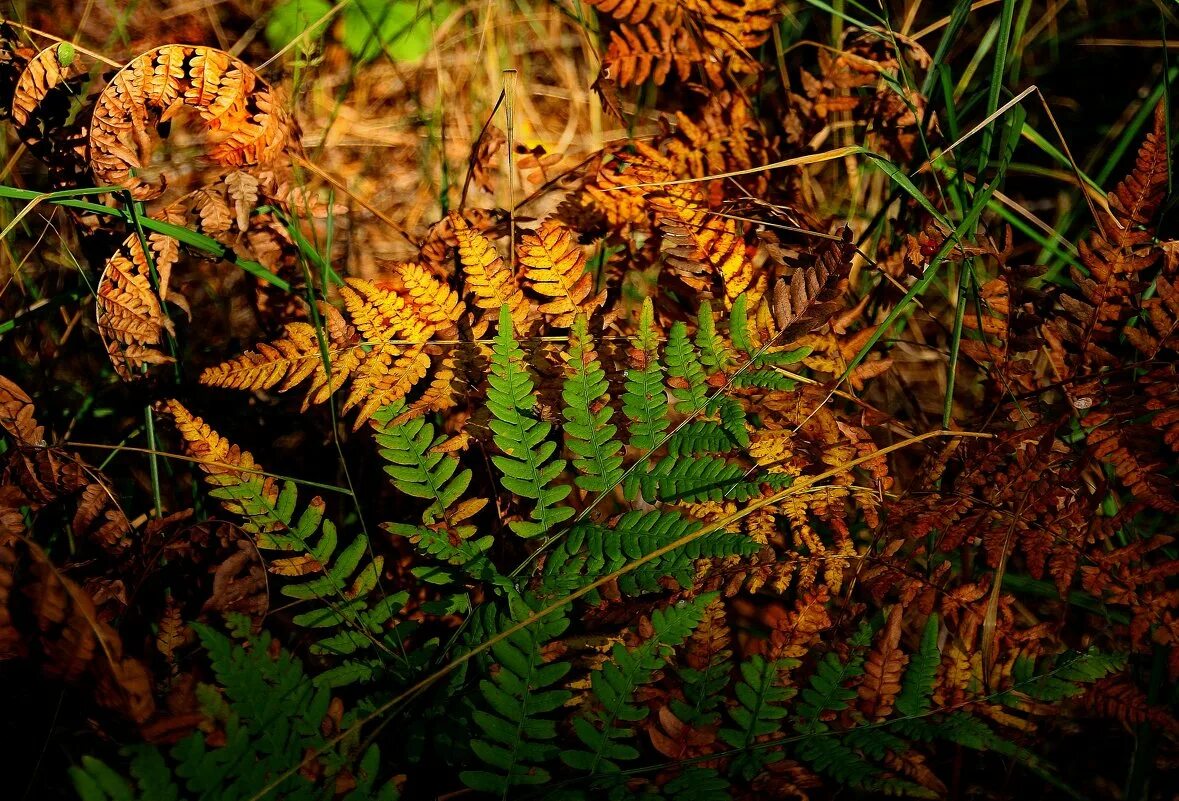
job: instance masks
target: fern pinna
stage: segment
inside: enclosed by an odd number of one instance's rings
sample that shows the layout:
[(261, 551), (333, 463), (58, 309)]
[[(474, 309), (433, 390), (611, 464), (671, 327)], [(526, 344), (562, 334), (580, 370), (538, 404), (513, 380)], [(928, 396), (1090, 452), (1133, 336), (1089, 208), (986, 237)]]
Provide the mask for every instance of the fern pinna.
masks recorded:
[(295, 625), (315, 630), (327, 628), (331, 632), (317, 638), (310, 652), (338, 657), (340, 664), (316, 677), (325, 686), (348, 683), (377, 674), (388, 659), (396, 659), (401, 647), (397, 634), (386, 627), (408, 598), (405, 592), (389, 593), (380, 591), (383, 557), (371, 555), (368, 537), (357, 533), (349, 542), (341, 544), (335, 524), (325, 516), (325, 502), (316, 495), (297, 513), (297, 488), (292, 481), (281, 482), (263, 472), (249, 453), (231, 444), (175, 400), (167, 405), (190, 452), (205, 474), (211, 496), (220, 500), (228, 512), (242, 517), (244, 529), (253, 535), (259, 549), (277, 554), (268, 563), (269, 572), (291, 580), (283, 584), (279, 592), (312, 608), (293, 617)]

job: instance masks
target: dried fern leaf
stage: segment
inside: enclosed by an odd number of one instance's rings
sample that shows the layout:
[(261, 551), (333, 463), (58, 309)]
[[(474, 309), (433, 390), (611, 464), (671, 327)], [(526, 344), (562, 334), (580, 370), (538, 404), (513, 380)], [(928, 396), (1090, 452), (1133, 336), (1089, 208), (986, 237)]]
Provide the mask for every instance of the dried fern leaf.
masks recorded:
[(150, 143), (157, 124), (170, 120), (185, 106), (194, 108), (212, 143), (206, 156), (214, 163), (228, 168), (266, 164), (276, 159), (293, 139), (293, 124), (270, 87), (249, 66), (224, 51), (202, 46), (166, 45), (141, 54), (116, 73), (96, 101), (90, 124), (89, 161), (97, 183), (104, 185), (117, 185), (126, 188), (136, 200), (151, 200), (163, 193), (165, 178), (154, 184), (135, 174), (149, 161)]

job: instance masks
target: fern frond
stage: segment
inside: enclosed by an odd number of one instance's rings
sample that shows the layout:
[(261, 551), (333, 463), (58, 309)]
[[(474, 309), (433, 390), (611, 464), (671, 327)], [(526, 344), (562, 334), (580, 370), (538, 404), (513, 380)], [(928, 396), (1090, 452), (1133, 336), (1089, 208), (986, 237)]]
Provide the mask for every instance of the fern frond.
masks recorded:
[(537, 418), (533, 410), (536, 404), (533, 381), (526, 369), (523, 352), (513, 336), (513, 321), (507, 304), (500, 308), (499, 328), (493, 348), (487, 403), (494, 419), (490, 421), (494, 442), (503, 454), (493, 456), (492, 461), (501, 472), (500, 482), (507, 491), (535, 502), (530, 521), (512, 521), (509, 526), (519, 536), (527, 538), (550, 532), (554, 526), (570, 518), (575, 511), (570, 507), (557, 506), (571, 491), (570, 485), (551, 484), (564, 471), (566, 460), (552, 458), (557, 444), (548, 439), (552, 427)]
[(697, 328), (695, 336), (695, 343), (700, 355), (700, 362), (710, 376), (719, 372), (722, 373), (728, 369), (733, 362), (733, 358), (725, 338), (717, 330), (710, 303), (705, 299), (700, 306), (697, 319)]
[(688, 414), (704, 411), (707, 405), (707, 387), (705, 381), (705, 374), (697, 352), (688, 337), (686, 325), (678, 320), (671, 327), (665, 352), (665, 357), (669, 379), (668, 384), (675, 399), (677, 412)]
[[(390, 650), (381, 638), (391, 620), (408, 598), (408, 593), (385, 594), (375, 592), (384, 562), (381, 556), (365, 561), (370, 549), (367, 537), (358, 535), (340, 551), (334, 523), (324, 517), (325, 505), (321, 498), (314, 497), (297, 517), (297, 491), (293, 481), (282, 482), (263, 474), (249, 453), (228, 442), (174, 399), (167, 404), (190, 453), (205, 473), (211, 496), (219, 499), (226, 510), (243, 518), (242, 528), (253, 535), (259, 549), (294, 554), (270, 561), (269, 572), (301, 580), (285, 584), (280, 592), (293, 599), (313, 602), (316, 608), (295, 616), (294, 623), (312, 629), (331, 628), (340, 630), (320, 638), (310, 647), (313, 653), (345, 656), (374, 647), (381, 651)], [(332, 677), (325, 673), (317, 680), (328, 681)]]
[(773, 736), (780, 731), (780, 721), (790, 713), (781, 704), (797, 694), (797, 689), (786, 685), (786, 673), (802, 664), (799, 660), (788, 658), (770, 661), (756, 655), (740, 664), (741, 681), (737, 683), (734, 689), (738, 704), (729, 710), (729, 715), (738, 728), (721, 728), (718, 733), (724, 743), (744, 751), (734, 760), (734, 769), (747, 780), (754, 778), (762, 769), (771, 753), (763, 750), (753, 751), (748, 750), (760, 739)]
[(632, 501), (640, 497), (648, 502), (685, 503), (731, 500), (744, 501), (761, 496), (767, 491), (778, 491), (793, 482), (793, 477), (783, 473), (776, 473), (748, 475), (748, 471), (739, 464), (715, 456), (684, 457), (668, 456), (649, 466), (647, 472), (634, 472), (624, 480), (625, 496)]
[(622, 724), (638, 722), (647, 717), (648, 710), (635, 704), (632, 697), (637, 689), (653, 680), (656, 672), (666, 664), (672, 649), (685, 641), (703, 618), (704, 610), (716, 595), (709, 593), (651, 613), (651, 635), (631, 650), (616, 644), (608, 661), (592, 676), (593, 706), (573, 720), (574, 733), (585, 748), (561, 751), (561, 759), (573, 769), (591, 774), (601, 771), (611, 772), (621, 770), (617, 762), (634, 760), (640, 753), (625, 741), (633, 736), (633, 729)]
[[(469, 469), (458, 471), (459, 461), (452, 455), (440, 451), (438, 447), (448, 441), (445, 436), (435, 437), (434, 426), (419, 418), (403, 419), (405, 404), (399, 403), (383, 407), (374, 415), (373, 422), (380, 455), (390, 463), (384, 468), (396, 487), (407, 495), (432, 501), (422, 514), (422, 523), (429, 525), (444, 517), (469, 486), (472, 474)], [(464, 517), (470, 517), (486, 504), (486, 499), (477, 499), (478, 508), (464, 507)]]
[[(570, 663), (546, 661), (541, 649), (565, 630), (569, 621), (561, 615), (550, 615), (536, 623), (512, 634), (496, 643), (490, 651), (496, 663), (489, 678), (478, 683), (485, 707), (474, 711), (474, 721), (484, 736), (472, 738), (471, 747), (477, 757), (488, 765), (491, 770), (465, 771), (459, 776), (468, 787), (509, 799), (512, 787), (544, 784), (552, 778), (544, 765), (556, 757), (559, 748), (551, 742), (557, 737), (556, 722), (549, 714), (564, 705), (572, 695), (568, 690), (553, 688), (570, 669)], [(525, 614), (533, 611), (526, 606), (521, 611)]]
[(566, 375), (562, 390), (565, 440), (566, 446), (575, 456), (572, 464), (579, 472), (574, 481), (581, 489), (593, 492), (605, 492), (618, 483), (623, 475), (621, 445), (615, 438), (618, 429), (610, 421), (612, 413), (606, 375), (596, 354), (585, 316), (580, 315), (573, 320), (568, 353), (561, 355), (566, 362)]
[[(199, 379), (206, 385), (235, 389), (288, 391), (310, 380), (304, 406), (322, 403), (350, 381), (350, 389), (341, 411), (358, 410), (355, 429), (370, 419), (377, 409), (404, 400), (427, 375), (432, 361), (425, 344), (437, 335), (455, 337), (462, 308), (456, 293), (418, 265), (402, 264), (396, 280), (376, 282), (350, 277), (340, 291), (350, 323), (338, 309), (324, 303), (319, 304), (323, 325), (323, 343), (316, 329), (307, 323), (288, 323), (284, 337), (204, 371)], [(449, 385), (453, 375), (453, 359), (447, 367), (445, 359), (425, 395), (410, 408), (414, 414), (450, 405)]]
[(538, 311), (549, 316), (552, 326), (569, 327), (579, 313), (589, 318), (605, 301), (606, 291), (593, 295), (594, 277), (587, 271), (585, 254), (578, 245), (572, 231), (555, 219), (550, 218), (541, 222), (535, 234), (525, 234), (518, 248), (518, 258), (525, 278), (536, 292), (553, 299), (539, 306)]
[(907, 717), (915, 717), (928, 712), (931, 707), (931, 699), (941, 658), (940, 650), (938, 644), (940, 621), (936, 614), (931, 614), (926, 622), (918, 650), (912, 655), (909, 665), (902, 678), (901, 689), (896, 698), (895, 707), (900, 714)]
[(622, 400), (623, 411), (630, 422), (630, 446), (645, 452), (650, 452), (659, 444), (668, 425), (668, 404), (662, 378), (663, 371), (658, 359), (658, 340), (654, 325), (654, 313), (652, 301), (648, 298), (644, 302), (640, 318), (639, 330), (635, 345), (630, 352), (631, 367), (627, 369)]
[[(617, 571), (630, 561), (639, 559), (698, 530), (703, 523), (672, 512), (635, 510), (622, 515), (610, 529), (591, 523), (582, 523), (575, 526), (549, 556), (545, 567), (544, 586), (548, 592), (569, 591), (589, 583), (599, 576)], [(618, 589), (626, 595), (637, 595), (662, 590), (664, 580), (671, 579), (684, 588), (692, 586), (697, 559), (732, 556), (750, 556), (760, 550), (760, 544), (743, 535), (720, 530), (696, 538), (618, 578)]]
[(449, 218), (458, 242), (459, 259), (464, 272), (466, 289), (474, 296), (474, 305), (490, 313), (497, 313), (505, 304), (509, 309), (513, 327), (526, 334), (532, 317), (528, 302), (517, 283), (511, 269), (505, 265), (492, 244), (484, 235), (472, 228), (463, 217), (456, 212), (452, 212)]

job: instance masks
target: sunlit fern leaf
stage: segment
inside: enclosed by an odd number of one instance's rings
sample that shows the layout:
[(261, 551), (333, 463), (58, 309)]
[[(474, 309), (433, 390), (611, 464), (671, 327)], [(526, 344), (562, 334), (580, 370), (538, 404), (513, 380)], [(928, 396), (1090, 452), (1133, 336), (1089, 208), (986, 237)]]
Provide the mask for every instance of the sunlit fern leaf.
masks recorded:
[(730, 308), (734, 299), (743, 293), (749, 295), (753, 304), (759, 301), (764, 291), (766, 280), (764, 274), (757, 275), (746, 253), (745, 243), (736, 220), (710, 213), (706, 197), (701, 190), (690, 184), (665, 187), (648, 195), (648, 202), (655, 214), (656, 225), (663, 234), (663, 254), (666, 262), (682, 280), (695, 289), (704, 290), (716, 282), (720, 282), (724, 304)]
[[(548, 593), (568, 592), (591, 582), (596, 578), (617, 571), (631, 561), (639, 559), (698, 531), (703, 523), (670, 511), (636, 511), (623, 514), (609, 529), (589, 522), (576, 525), (552, 552), (546, 562), (543, 586)], [(761, 547), (745, 535), (719, 530), (696, 538), (650, 561), (618, 578), (618, 589), (627, 596), (662, 591), (666, 579), (672, 579), (681, 587), (690, 587), (694, 578), (696, 561), (703, 558), (718, 558), (728, 556), (750, 556)]]
[(464, 272), (466, 290), (474, 297), (474, 305), (490, 314), (497, 314), (502, 306), (506, 305), (509, 309), (513, 327), (526, 334), (533, 316), (528, 301), (517, 284), (512, 269), (505, 264), (490, 241), (482, 234), (472, 228), (461, 215), (453, 211), (449, 217), (458, 243), (459, 260)]
[(283, 393), (310, 379), (304, 406), (322, 403), (348, 380), (352, 372), (364, 358), (364, 352), (355, 342), (352, 328), (337, 309), (327, 304), (320, 304), (320, 312), (323, 317), (327, 351), (331, 369), (330, 376), (325, 368), (321, 343), (314, 326), (303, 322), (288, 323), (284, 328), (284, 336), (269, 343), (260, 343), (255, 349), (218, 365), (205, 369), (200, 376), (200, 383), (210, 386), (251, 391), (275, 389)]
[(167, 404), (187, 447), (213, 487), (209, 494), (220, 500), (227, 511), (244, 517), (242, 528), (253, 535), (260, 550), (295, 554), (270, 561), (269, 572), (295, 579), (280, 588), (285, 596), (312, 603), (312, 610), (295, 615), (295, 624), (312, 629), (333, 628), (334, 632), (319, 638), (310, 648), (315, 653), (346, 655), (370, 649), (383, 653), (391, 650), (384, 640), (389, 623), (408, 597), (405, 593), (389, 595), (377, 591), (384, 557), (369, 558), (369, 539), (360, 533), (340, 550), (334, 524), (324, 518), (325, 503), (317, 496), (297, 516), (297, 491), (292, 481), (280, 482), (262, 473), (250, 454), (227, 441), (175, 400)]
[(586, 258), (572, 231), (553, 218), (542, 221), (535, 234), (525, 233), (518, 248), (518, 258), (525, 278), (535, 292), (552, 299), (538, 307), (538, 311), (548, 316), (553, 326), (566, 327), (571, 325), (578, 313), (590, 318), (605, 301), (605, 291), (593, 295), (594, 279), (586, 269)]
[[(323, 323), (320, 330), (306, 323), (288, 323), (284, 337), (202, 372), (201, 382), (207, 385), (251, 391), (275, 388), (282, 393), (310, 381), (304, 406), (325, 402), (337, 389), (350, 385), (341, 411), (358, 410), (354, 428), (368, 421), (377, 410), (405, 399), (428, 375), (433, 362), (426, 343), (436, 336), (454, 336), (461, 309), (457, 294), (418, 265), (405, 264), (395, 281), (376, 282), (350, 277), (339, 290), (347, 317), (329, 304), (318, 304)], [(444, 359), (425, 395), (404, 412), (410, 417), (451, 404), (450, 385), (454, 375), (453, 362)]]
[(704, 299), (699, 308), (697, 328), (695, 336), (695, 343), (699, 353), (701, 363), (708, 375), (723, 372), (732, 364), (733, 358), (725, 338), (717, 330), (710, 303)]
[(682, 321), (678, 321), (671, 326), (665, 353), (665, 357), (672, 395), (675, 399), (677, 412), (687, 414), (703, 412), (707, 405), (707, 390), (704, 371), (695, 348), (688, 337), (686, 325)]
[[(570, 700), (571, 692), (554, 687), (570, 669), (570, 663), (546, 660), (541, 649), (568, 627), (567, 617), (552, 614), (498, 641), (490, 650), (495, 662), (489, 678), (478, 682), (483, 703), (472, 715), (483, 735), (472, 737), (471, 748), (488, 769), (464, 772), (459, 776), (467, 786), (478, 791), (496, 794), (504, 799), (512, 798), (512, 787), (546, 784), (552, 777), (544, 765), (555, 759), (559, 749), (552, 741), (557, 738), (557, 722), (551, 714)], [(521, 603), (520, 614), (528, 614), (533, 610)]]
[(646, 718), (649, 710), (636, 704), (633, 698), (636, 689), (654, 680), (655, 672), (664, 667), (674, 648), (684, 642), (703, 618), (705, 608), (715, 598), (715, 593), (705, 593), (691, 600), (685, 600), (651, 614), (651, 634), (641, 644), (629, 649), (619, 644), (614, 645), (611, 656), (591, 678), (593, 701), (591, 707), (573, 719), (573, 731), (584, 748), (561, 751), (561, 759), (571, 768), (589, 774), (618, 771), (620, 762), (636, 759), (640, 754), (628, 741), (634, 734), (633, 729), (625, 724), (638, 722)]
[(492, 461), (501, 473), (499, 480), (504, 489), (518, 497), (535, 501), (529, 521), (512, 521), (509, 525), (517, 535), (527, 538), (549, 533), (553, 527), (570, 518), (575, 511), (570, 507), (557, 506), (570, 492), (571, 486), (551, 483), (565, 470), (566, 460), (553, 458), (558, 444), (548, 439), (552, 426), (536, 417), (534, 410), (537, 400), (534, 390), (534, 383), (526, 368), (523, 352), (514, 337), (510, 311), (505, 304), (500, 310), (499, 328), (494, 342), (486, 404), (494, 417), (489, 424), (493, 433), (493, 440), (502, 454), (492, 456)]
[[(397, 422), (406, 409), (404, 402), (383, 407), (372, 417), (380, 454), (388, 463), (384, 469), (396, 487), (407, 495), (432, 501), (422, 514), (422, 523), (429, 525), (442, 518), (458, 501), (469, 486), (472, 474), (469, 469), (459, 470), (459, 460), (453, 455), (437, 449), (448, 440), (444, 435), (436, 436), (434, 426), (421, 418), (404, 419)], [(464, 519), (471, 516), (486, 504), (486, 499), (476, 499), (477, 508), (465, 504), (462, 510)]]
[(668, 404), (663, 381), (663, 370), (658, 358), (658, 337), (655, 330), (653, 305), (649, 297), (643, 303), (637, 339), (630, 352), (630, 368), (626, 370), (622, 408), (629, 421), (629, 445), (648, 453), (654, 450), (661, 440), (668, 424)]
[(562, 356), (566, 361), (565, 381), (562, 387), (565, 445), (574, 455), (573, 465), (578, 472), (574, 480), (581, 489), (593, 492), (605, 492), (618, 483), (623, 473), (622, 464), (623, 460), (621, 443), (616, 440), (617, 428), (611, 422), (612, 411), (606, 375), (596, 354), (585, 316), (579, 315), (573, 322), (568, 352)]
[(913, 717), (926, 713), (931, 707), (931, 699), (941, 658), (938, 642), (940, 621), (938, 615), (931, 614), (925, 625), (918, 650), (911, 656), (909, 665), (902, 679), (901, 690), (896, 699), (895, 708), (902, 716)]
[(737, 728), (722, 727), (718, 733), (721, 740), (734, 748), (743, 750), (733, 762), (733, 770), (748, 781), (760, 773), (772, 753), (767, 750), (750, 751), (755, 742), (780, 732), (782, 720), (790, 714), (782, 704), (796, 695), (797, 689), (786, 684), (787, 673), (802, 663), (795, 659), (767, 660), (757, 654), (740, 664), (741, 680), (733, 687), (738, 704), (729, 709), (729, 714)]

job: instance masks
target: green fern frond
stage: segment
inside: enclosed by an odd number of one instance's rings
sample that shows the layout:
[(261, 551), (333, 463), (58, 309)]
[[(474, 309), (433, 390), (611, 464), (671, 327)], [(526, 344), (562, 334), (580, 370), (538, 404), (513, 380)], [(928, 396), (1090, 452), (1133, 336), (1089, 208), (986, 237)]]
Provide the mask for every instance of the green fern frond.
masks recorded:
[(672, 395), (676, 402), (676, 411), (683, 414), (689, 414), (704, 411), (707, 405), (707, 389), (705, 373), (696, 349), (688, 338), (686, 325), (682, 321), (678, 321), (671, 326), (665, 351), (665, 356)]
[[(248, 637), (248, 647), (241, 646), (223, 634), (201, 624), (191, 624), (209, 656), (216, 686), (203, 685), (196, 691), (206, 716), (218, 723), (224, 734), (223, 743), (213, 746), (199, 729), (181, 740), (166, 754), (153, 745), (136, 745), (125, 750), (134, 784), (97, 759), (86, 757), (70, 774), (83, 801), (174, 801), (182, 796), (197, 801), (244, 801), (266, 791), (292, 801), (322, 801), (337, 797), (335, 779), (347, 766), (355, 786), (341, 801), (397, 801), (396, 789), (389, 783), (377, 786), (379, 752), (374, 745), (361, 754), (342, 753), (330, 747), (322, 728), (331, 700), (327, 689), (307, 675), (299, 661), (283, 650), (274, 651), (269, 634)], [(292, 769), (303, 765), (309, 753), (316, 753), (320, 777), (312, 782)], [(241, 633), (250, 628), (248, 619), (230, 616), (231, 627)], [(291, 774), (272, 788), (276, 776)]]
[[(295, 615), (293, 623), (312, 629), (337, 628), (311, 645), (312, 653), (346, 656), (362, 651), (376, 651), (378, 659), (400, 649), (388, 625), (408, 597), (406, 593), (388, 594), (377, 591), (383, 565), (383, 556), (372, 556), (368, 538), (360, 533), (341, 549), (335, 525), (326, 518), (323, 498), (313, 497), (298, 515), (298, 495), (294, 482), (278, 480), (261, 472), (250, 454), (235, 447), (174, 400), (169, 405), (181, 433), (213, 489), (209, 492), (230, 512), (244, 517), (243, 528), (254, 536), (259, 549), (295, 554), (270, 560), (269, 571), (291, 578), (279, 591), (288, 598), (311, 603), (311, 610)], [(320, 683), (332, 682), (342, 674), (330, 673), (319, 676)]]
[(536, 403), (534, 383), (525, 366), (524, 353), (514, 338), (511, 315), (506, 305), (501, 307), (498, 332), (494, 342), (486, 404), (494, 417), (490, 422), (494, 442), (503, 454), (492, 456), (492, 461), (501, 473), (500, 483), (509, 493), (535, 501), (529, 521), (513, 521), (508, 525), (519, 536), (529, 538), (548, 533), (555, 526), (571, 517), (575, 511), (569, 507), (556, 506), (570, 493), (571, 486), (551, 483), (565, 470), (566, 460), (553, 457), (557, 444), (548, 439), (551, 429), (549, 424), (538, 419), (533, 411)]
[(683, 643), (701, 621), (706, 607), (717, 596), (713, 592), (654, 612), (651, 617), (652, 634), (638, 646), (628, 649), (619, 644), (615, 645), (610, 658), (591, 678), (593, 705), (573, 720), (574, 733), (585, 748), (564, 750), (560, 758), (571, 768), (590, 774), (621, 770), (617, 762), (635, 760), (640, 754), (628, 741), (634, 736), (634, 730), (624, 724), (635, 723), (644, 719), (650, 711), (633, 703), (633, 695), (638, 688), (653, 681), (657, 671), (664, 667), (674, 647)]
[(713, 454), (723, 454), (730, 453), (736, 445), (730, 434), (720, 423), (710, 420), (693, 420), (676, 431), (668, 441), (667, 445), (669, 455), (673, 457)]
[(797, 754), (818, 771), (836, 777), (841, 781), (854, 786), (864, 786), (872, 778), (882, 772), (880, 768), (868, 762), (842, 741), (822, 719), (826, 714), (843, 712), (858, 695), (847, 683), (863, 674), (864, 650), (871, 642), (872, 626), (866, 623), (848, 640), (853, 649), (845, 662), (833, 653), (827, 653), (816, 667), (808, 686), (802, 690), (794, 724), (796, 731), (803, 736), (796, 746)]
[(785, 673), (802, 664), (796, 659), (767, 660), (757, 654), (740, 664), (741, 680), (735, 685), (734, 692), (739, 704), (729, 709), (729, 715), (738, 728), (721, 728), (718, 733), (720, 739), (729, 745), (744, 752), (734, 759), (733, 770), (747, 780), (753, 779), (762, 769), (771, 754), (766, 750), (749, 751), (756, 740), (777, 734), (780, 730), (780, 721), (790, 713), (781, 704), (797, 694), (797, 689), (784, 684)]
[(623, 412), (630, 422), (629, 431), (629, 445), (646, 453), (654, 450), (662, 439), (668, 425), (668, 404), (663, 381), (663, 370), (658, 358), (658, 339), (654, 326), (653, 306), (649, 298), (643, 304), (632, 365), (626, 372), (622, 402)]
[(1085, 685), (1093, 682), (1124, 669), (1127, 659), (1125, 654), (1100, 652), (1095, 647), (1083, 652), (1069, 652), (1056, 657), (1040, 660), (1038, 666), (1035, 659), (1024, 656), (1017, 657), (1012, 670), (1013, 690), (1040, 701), (1053, 702), (1082, 694), (1086, 689)]
[(729, 325), (729, 334), (733, 347), (749, 356), (753, 355), (757, 350), (748, 319), (748, 296), (744, 292), (735, 298), (730, 312)]
[[(615, 572), (631, 561), (639, 559), (698, 530), (703, 523), (668, 511), (636, 511), (623, 514), (611, 529), (590, 523), (576, 524), (560, 545), (553, 550), (546, 562), (543, 586), (547, 594), (563, 594), (582, 587), (603, 575)], [(663, 590), (666, 579), (672, 579), (681, 587), (692, 586), (697, 559), (737, 555), (748, 557), (757, 552), (761, 546), (746, 536), (720, 530), (701, 536), (619, 577), (618, 588), (621, 593), (632, 596)]]
[(724, 337), (717, 332), (710, 303), (706, 300), (701, 303), (698, 315), (697, 329), (695, 336), (695, 344), (699, 352), (701, 363), (708, 375), (722, 373), (728, 369), (734, 361)]
[(612, 415), (606, 375), (597, 357), (584, 315), (578, 315), (571, 330), (569, 351), (564, 357), (568, 364), (562, 392), (564, 403), (563, 413), (566, 423), (564, 430), (566, 447), (576, 456), (572, 463), (579, 473), (574, 480), (577, 486), (591, 492), (605, 492), (617, 484), (623, 474), (622, 445), (615, 438), (618, 430), (610, 421)]
[(937, 614), (931, 614), (925, 625), (919, 647), (912, 656), (902, 679), (901, 689), (895, 701), (895, 709), (903, 716), (912, 717), (924, 714), (931, 708), (931, 698), (941, 657), (938, 642), (940, 621)]
[(404, 401), (382, 407), (374, 414), (372, 421), (380, 454), (388, 463), (384, 469), (398, 490), (413, 497), (432, 501), (422, 515), (423, 524), (429, 525), (442, 518), (447, 510), (456, 503), (469, 486), (472, 474), (469, 469), (458, 471), (459, 463), (454, 456), (439, 452), (435, 449), (446, 441), (446, 436), (435, 436), (435, 429), (423, 416), (392, 424), (406, 408)]
[(736, 388), (752, 388), (777, 391), (793, 391), (797, 386), (797, 380), (789, 377), (777, 371), (765, 369), (750, 369), (733, 377), (731, 385)]
[(633, 501), (640, 497), (650, 503), (660, 502), (669, 503), (681, 502), (688, 503), (729, 500), (746, 501), (763, 495), (767, 488), (772, 492), (782, 489), (792, 483), (792, 477), (783, 473), (769, 473), (749, 475), (747, 470), (739, 464), (714, 456), (678, 457), (668, 455), (648, 467), (647, 472), (634, 472), (624, 480), (624, 493), (628, 500)]
[[(489, 766), (490, 770), (466, 771), (459, 776), (467, 786), (475, 790), (495, 794), (506, 800), (512, 787), (545, 784), (552, 778), (543, 765), (556, 757), (559, 748), (551, 742), (557, 737), (556, 721), (547, 715), (561, 707), (572, 697), (569, 691), (552, 687), (568, 673), (570, 666), (567, 662), (545, 662), (541, 650), (544, 645), (560, 635), (568, 625), (567, 619), (558, 615), (551, 615), (534, 624), (512, 634), (496, 643), (490, 650), (497, 664), (489, 679), (482, 680), (478, 686), (487, 709), (477, 709), (473, 715), (475, 723), (483, 733), (483, 738), (472, 738), (471, 747), (477, 757)], [(533, 610), (525, 608), (521, 612), (526, 614)]]

